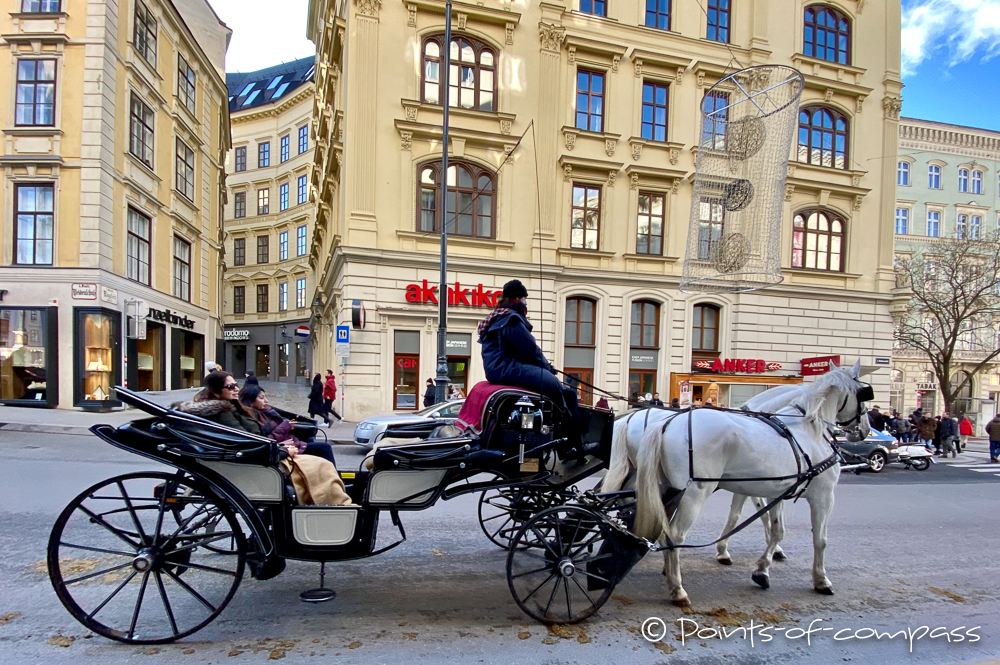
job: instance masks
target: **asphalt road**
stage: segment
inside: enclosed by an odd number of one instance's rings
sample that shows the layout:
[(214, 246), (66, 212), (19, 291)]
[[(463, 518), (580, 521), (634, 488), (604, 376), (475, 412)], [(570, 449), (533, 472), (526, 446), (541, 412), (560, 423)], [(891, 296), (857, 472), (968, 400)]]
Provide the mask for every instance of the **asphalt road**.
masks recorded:
[[(811, 540), (806, 503), (786, 505), (786, 562), (774, 564), (768, 592), (754, 586), (749, 577), (764, 542), (756, 524), (731, 539), (732, 567), (718, 566), (712, 548), (682, 553), (684, 580), (696, 613), (686, 615), (667, 603), (659, 556), (648, 556), (635, 567), (600, 613), (577, 628), (549, 630), (524, 616), (510, 597), (505, 575), (505, 553), (491, 544), (479, 531), (474, 497), (466, 497), (403, 516), (410, 541), (380, 557), (330, 566), (328, 581), (340, 594), (331, 604), (307, 605), (297, 600), (300, 591), (317, 585), (318, 565), (292, 562), (280, 577), (263, 583), (246, 577), (233, 602), (216, 622), (181, 643), (158, 647), (124, 646), (87, 633), (60, 605), (44, 572), (45, 543), (56, 514), (81, 490), (104, 477), (154, 466), (88, 437), (0, 432), (0, 663), (258, 663), (277, 658), (289, 663), (705, 663), (776, 664), (808, 661), (816, 663), (976, 663), (1000, 657), (1000, 561), (996, 519), (1000, 511), (1000, 468), (986, 472), (937, 464), (925, 473), (891, 467), (880, 474), (844, 475), (830, 528), (827, 569), (837, 594), (830, 598), (813, 593), (810, 582)], [(686, 621), (684, 627), (772, 625), (771, 641), (712, 637), (677, 639), (674, 623), (656, 646), (641, 638), (638, 628), (649, 617)], [(890, 633), (922, 626), (966, 630), (977, 625), (978, 640), (914, 639), (911, 654), (908, 639), (844, 639), (869, 628)], [(719, 535), (730, 497), (722, 492), (712, 498), (688, 542), (708, 542)], [(338, 464), (343, 470), (360, 461), (360, 450), (338, 446)], [(832, 630), (794, 638), (812, 623), (815, 628), (851, 629), (835, 640)]]

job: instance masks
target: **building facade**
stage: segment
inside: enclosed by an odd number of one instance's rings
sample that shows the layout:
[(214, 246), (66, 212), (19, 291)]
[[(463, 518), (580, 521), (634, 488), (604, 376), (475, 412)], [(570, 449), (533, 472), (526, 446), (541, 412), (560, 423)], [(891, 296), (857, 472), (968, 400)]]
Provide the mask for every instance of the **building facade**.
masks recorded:
[[(931, 250), (956, 238), (984, 238), (1000, 230), (1000, 132), (902, 117), (899, 127), (899, 155), (897, 163), (896, 207), (894, 217), (896, 255), (906, 255)], [(902, 412), (921, 406), (926, 412), (939, 413), (945, 407), (932, 367), (920, 352), (896, 348), (893, 353), (892, 404)], [(998, 363), (988, 366), (976, 376), (960, 398), (957, 408), (983, 425), (996, 413), (996, 399), (1000, 389)], [(985, 357), (985, 352), (971, 346), (958, 351), (952, 381), (959, 380)]]
[(222, 207), (225, 195), (223, 161), (230, 139), (223, 71), (230, 32), (204, 0), (130, 0), (114, 3), (77, 0), (15, 0), (15, 10), (0, 17), (0, 87), (9, 92), (0, 110), (4, 118), (0, 179), (4, 215), (0, 279), (0, 400), (4, 404), (98, 407), (115, 406), (111, 388), (118, 383), (140, 390), (160, 390), (200, 385), (206, 358), (213, 358), (220, 333)]
[[(642, 3), (607, 3), (598, 0), (453, 2), (453, 44), (445, 46), (443, 1), (311, 0), (309, 34), (317, 46), (316, 154), (311, 182), (318, 211), (311, 260), (318, 276), (313, 321), (314, 352), (322, 365), (336, 363), (334, 326), (352, 327), (339, 364), (346, 418), (419, 407), (425, 378), (435, 376), (439, 228), (442, 205), (449, 211), (449, 369), (452, 380), (466, 389), (485, 377), (475, 331), (506, 280), (520, 278), (530, 291), (529, 316), (542, 349), (558, 368), (619, 394), (653, 393), (736, 407), (769, 386), (803, 380), (802, 360), (827, 355), (866, 366), (880, 402), (888, 401), (892, 329), (894, 168), (900, 106), (899, 7), (848, 0), (820, 3), (793, 0), (714, 3), (709, 14), (692, 5), (645, 12)], [(792, 65), (805, 75), (802, 110), (785, 192), (781, 236), (784, 282), (761, 292), (727, 295), (689, 294), (678, 289), (687, 237), (697, 150), (716, 139), (702, 121), (702, 108), (723, 108), (725, 101), (705, 93), (737, 63)], [(443, 48), (452, 52), (449, 175), (441, 174)], [(724, 227), (724, 214), (699, 201), (702, 224)], [(449, 199), (442, 202), (440, 182), (448, 177)]]
[(315, 214), (308, 193), (314, 146), (309, 127), (314, 104), (315, 87), (312, 81), (315, 58), (308, 58), (254, 72), (226, 75), (234, 145), (226, 164), (228, 195), (225, 218), (225, 351), (219, 362), (237, 377), (253, 371), (259, 378), (287, 382), (308, 383), (312, 364), (309, 323), (314, 287), (309, 260)]

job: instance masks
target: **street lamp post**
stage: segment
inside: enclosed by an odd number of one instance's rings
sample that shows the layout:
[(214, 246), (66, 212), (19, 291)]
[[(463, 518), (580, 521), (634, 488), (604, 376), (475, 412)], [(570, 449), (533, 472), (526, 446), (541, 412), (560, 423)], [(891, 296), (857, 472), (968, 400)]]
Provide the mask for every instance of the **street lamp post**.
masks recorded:
[(439, 303), (439, 315), (437, 345), (437, 369), (435, 399), (437, 403), (446, 401), (449, 381), (447, 361), (447, 316), (448, 296), (447, 273), (447, 220), (448, 198), (449, 104), (450, 51), (451, 39), (452, 5), (451, 0), (445, 0), (445, 31), (441, 80), (443, 116), (442, 155), (442, 166), (440, 174), (441, 183), (440, 274), (438, 297)]

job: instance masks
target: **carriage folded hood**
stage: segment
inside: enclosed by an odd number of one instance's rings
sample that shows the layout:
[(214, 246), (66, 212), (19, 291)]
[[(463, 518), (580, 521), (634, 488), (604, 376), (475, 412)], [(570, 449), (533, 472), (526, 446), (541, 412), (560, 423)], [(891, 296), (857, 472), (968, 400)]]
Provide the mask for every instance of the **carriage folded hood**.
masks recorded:
[(223, 413), (235, 411), (235, 407), (228, 401), (213, 399), (214, 400), (196, 401), (186, 401), (173, 404), (171, 408), (181, 412), (201, 417), (210, 420)]

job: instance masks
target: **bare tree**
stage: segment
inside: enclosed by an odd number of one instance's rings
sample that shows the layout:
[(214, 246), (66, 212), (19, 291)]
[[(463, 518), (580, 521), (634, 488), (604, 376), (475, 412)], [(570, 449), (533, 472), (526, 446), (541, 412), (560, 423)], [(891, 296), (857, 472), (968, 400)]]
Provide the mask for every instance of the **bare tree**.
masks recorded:
[[(951, 412), (955, 401), (971, 380), (998, 356), (997, 321), (1000, 316), (1000, 243), (996, 237), (987, 240), (969, 239), (945, 239), (911, 255), (898, 257), (896, 265), (897, 285), (911, 289), (907, 313), (898, 321), (894, 337), (900, 347), (915, 350), (926, 356), (932, 367), (945, 402), (945, 409)], [(957, 385), (952, 385), (953, 368), (959, 363), (960, 355), (964, 365), (973, 367)]]

